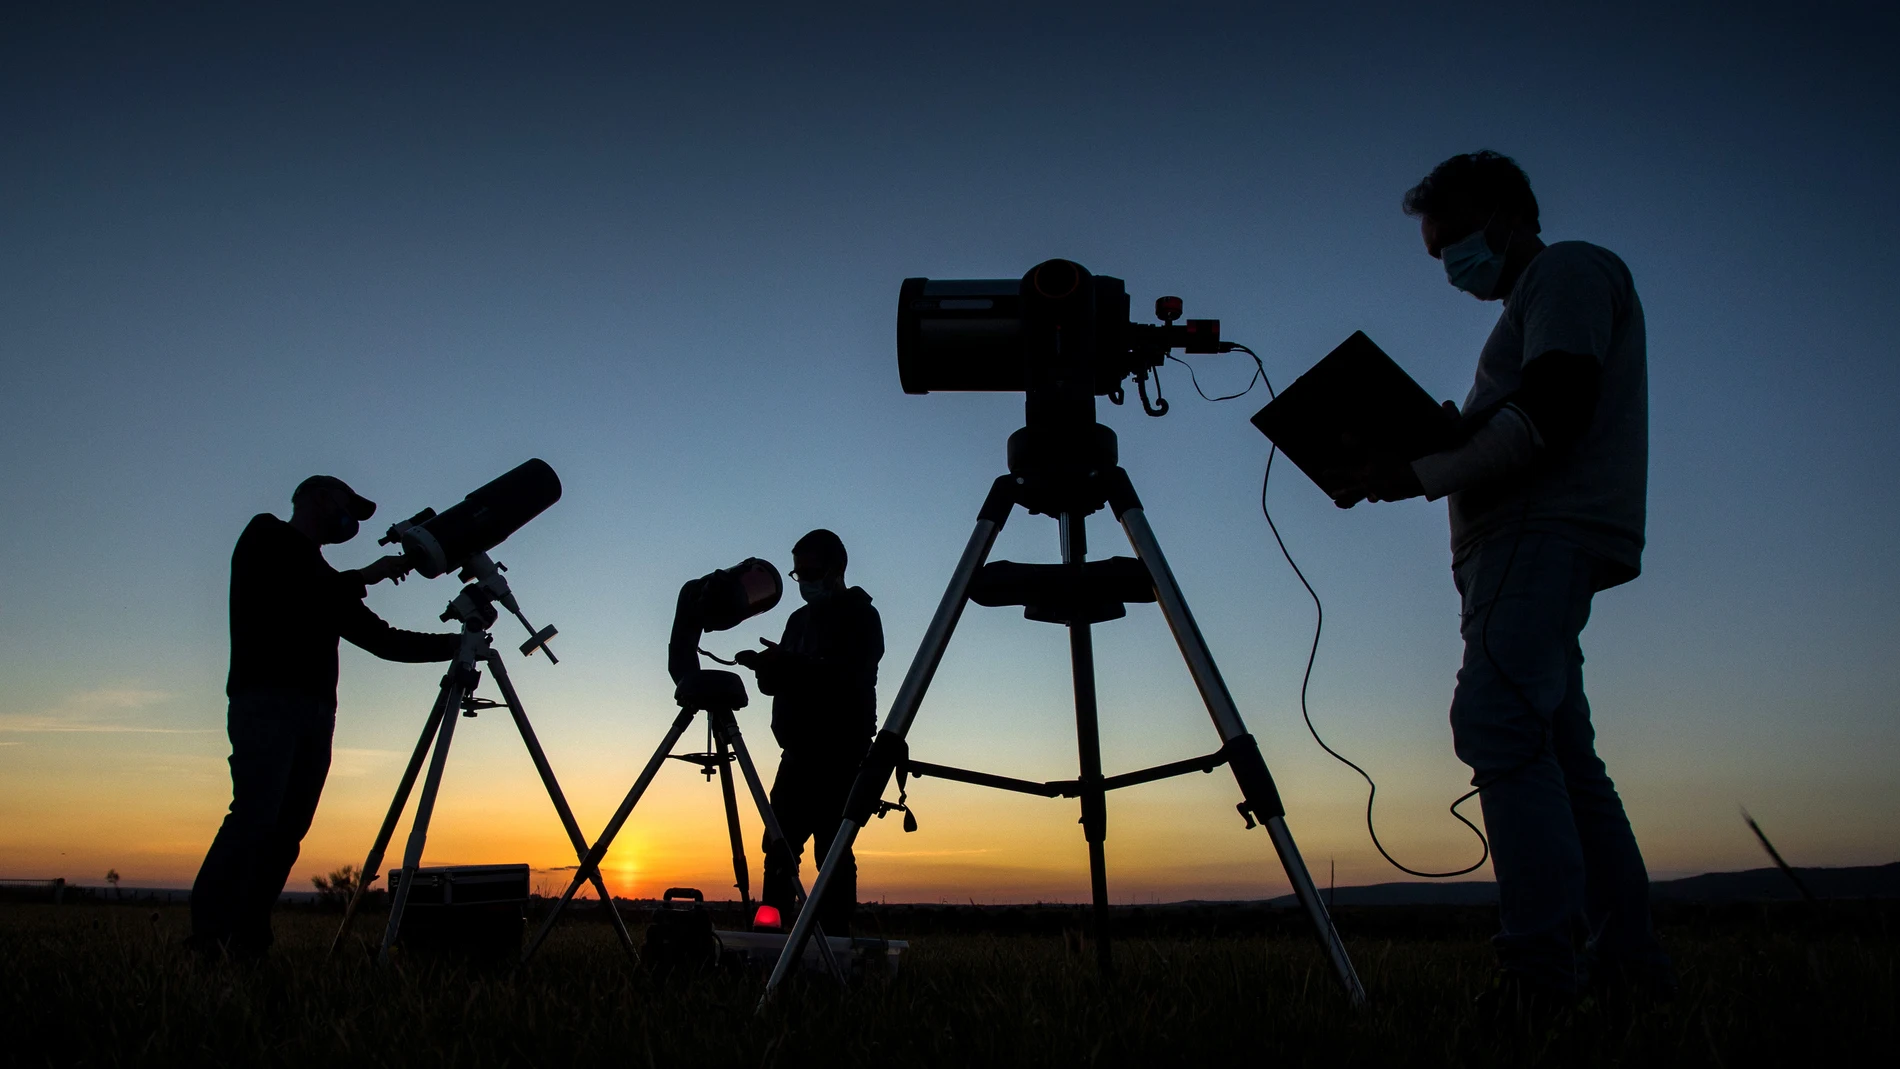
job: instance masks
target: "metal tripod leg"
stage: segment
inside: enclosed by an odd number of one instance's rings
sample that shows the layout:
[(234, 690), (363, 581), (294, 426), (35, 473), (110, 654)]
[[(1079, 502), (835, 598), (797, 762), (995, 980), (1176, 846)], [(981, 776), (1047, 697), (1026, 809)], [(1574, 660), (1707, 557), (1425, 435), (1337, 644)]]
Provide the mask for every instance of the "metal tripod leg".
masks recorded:
[(903, 757), (905, 738), (967, 602), (970, 584), (989, 553), (1014, 504), (1013, 479), (1005, 475), (994, 482), (971, 535), (880, 732), (861, 767), (840, 826), (804, 906), (771, 973), (761, 1001), (769, 1000), (801, 954), (816, 925), (817, 908), (829, 889), (832, 878)]
[(718, 759), (718, 772), (735, 876), (735, 887), (740, 891), (742, 904), (749, 908), (752, 902), (749, 891), (749, 873), (738, 812), (736, 794), (730, 764), (731, 760), (729, 747), (723, 735), (715, 732), (715, 755)]
[[(397, 935), (417, 869), (420, 865), (428, 828), (439, 789), (460, 707), (469, 687), (467, 674), (472, 672), (471, 662), (458, 659), (451, 671), (454, 678), (444, 690), (440, 726), (434, 744), (434, 751), (405, 850), (403, 863), (392, 888), (391, 911), (378, 953), (378, 964), (387, 964), (390, 948)], [(465, 632), (464, 651), (469, 647)]]
[(1265, 824), (1281, 862), (1353, 1004), (1364, 1004), (1366, 993), (1284, 820), (1284, 809), (1257, 744), (1245, 726), (1132, 489), (1123, 472), (1119, 492), (1110, 499), (1136, 553), (1151, 574), (1160, 607), (1219, 734), (1229, 749), (1229, 762), (1253, 816)]
[[(1069, 622), (1079, 764), (1078, 782), (1082, 824), (1088, 845), (1093, 929), (1099, 967), (1104, 975), (1112, 971), (1110, 913), (1105, 860), (1106, 817), (1106, 793), (1103, 783), (1091, 626), (1087, 621)], [(1064, 512), (1059, 518), (1061, 547), (1064, 564), (1080, 567), (1086, 558), (1087, 547), (1085, 517)]]
[[(500, 652), (490, 650), (485, 659), (568, 836), (578, 858), (586, 856), (588, 845), (532, 728), (506, 670)], [(592, 883), (608, 911), (610, 919), (622, 945), (631, 960), (638, 961), (637, 950), (601, 874), (597, 868), (592, 875)]]
[(580, 888), (598, 868), (601, 861), (632, 811), (699, 710), (683, 708), (676, 717), (666, 736), (657, 748), (599, 838), (582, 856), (575, 875), (559, 900), (550, 909), (541, 926), (524, 950), (521, 961), (524, 965), (534, 954), (550, 932), (558, 917)]
[(388, 811), (359, 874), (343, 919), (328, 951), (328, 956), (334, 956), (346, 935), (371, 882), (378, 876), (385, 852), (425, 759), (441, 725), (451, 682), (451, 675), (445, 675), (432, 710), (401, 779)]
[[(805, 893), (802, 881), (796, 874), (797, 860), (777, 818), (761, 779), (749, 756), (735, 715), (730, 710), (708, 710), (709, 720), (722, 748), (729, 746), (736, 757), (750, 794), (765, 827), (768, 839), (782, 851), (794, 874), (794, 886), (801, 915), (814, 905)], [(814, 917), (813, 929), (818, 938), (821, 958), (829, 971), (841, 981), (844, 976), (843, 969), (837, 961), (821, 927)], [(729, 809), (728, 813), (736, 830), (736, 809)]]

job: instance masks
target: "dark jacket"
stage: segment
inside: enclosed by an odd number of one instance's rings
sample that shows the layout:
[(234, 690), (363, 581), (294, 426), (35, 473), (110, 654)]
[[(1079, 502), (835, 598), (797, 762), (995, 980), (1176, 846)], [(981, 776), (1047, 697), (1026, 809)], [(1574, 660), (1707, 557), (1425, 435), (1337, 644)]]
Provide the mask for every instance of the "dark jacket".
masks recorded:
[(366, 588), (355, 571), (338, 573), (322, 556), (319, 545), (273, 515), (260, 513), (247, 526), (233, 551), (230, 596), (231, 659), (226, 694), (285, 690), (334, 702), (338, 675), (338, 640), (343, 638), (383, 659), (408, 662), (452, 661), (459, 649), (459, 636), (410, 632), (393, 628), (363, 604)]
[(789, 617), (779, 646), (761, 660), (755, 673), (760, 691), (774, 697), (772, 723), (773, 734), (787, 754), (811, 760), (856, 764), (862, 757), (875, 730), (877, 666), (884, 650), (881, 620), (867, 592), (855, 586), (817, 604), (803, 606)]

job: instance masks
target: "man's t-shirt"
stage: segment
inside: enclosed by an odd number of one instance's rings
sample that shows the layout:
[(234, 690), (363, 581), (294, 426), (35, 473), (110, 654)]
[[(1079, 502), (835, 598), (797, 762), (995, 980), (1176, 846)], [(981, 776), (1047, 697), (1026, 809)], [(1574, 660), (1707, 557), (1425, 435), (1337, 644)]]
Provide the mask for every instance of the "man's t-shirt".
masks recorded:
[(1626, 579), (1639, 573), (1645, 534), (1647, 454), (1647, 379), (1644, 315), (1628, 268), (1612, 251), (1574, 240), (1549, 245), (1523, 269), (1482, 352), (1475, 381), (1462, 410), (1467, 415), (1496, 407), (1520, 387), (1524, 363), (1553, 350), (1595, 356), (1601, 369), (1600, 391), (1591, 424), (1569, 450), (1546, 458), (1526, 472), (1452, 493), (1448, 501), (1454, 564), (1488, 538), (1527, 529), (1561, 534), (1627, 570)]
[(455, 635), (417, 633), (392, 628), (364, 605), (365, 587), (354, 573), (339, 573), (324, 559), (317, 544), (274, 515), (260, 513), (247, 526), (233, 551), (230, 596), (231, 659), (226, 694), (286, 690), (334, 702), (338, 675), (338, 640), (343, 638), (383, 659), (411, 662), (449, 661), (456, 656), (461, 639)]

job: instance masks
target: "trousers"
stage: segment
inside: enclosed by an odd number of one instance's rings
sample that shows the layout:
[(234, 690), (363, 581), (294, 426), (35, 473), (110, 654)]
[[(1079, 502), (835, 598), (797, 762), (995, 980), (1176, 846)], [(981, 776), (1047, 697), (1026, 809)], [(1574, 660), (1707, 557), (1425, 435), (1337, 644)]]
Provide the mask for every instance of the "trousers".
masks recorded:
[[(771, 806), (789, 845), (789, 858), (766, 837), (762, 901), (778, 908), (787, 919), (795, 915), (800, 863), (806, 841), (812, 840), (815, 854), (822, 862), (835, 838), (858, 767), (856, 759), (842, 761), (813, 758), (788, 750), (782, 757), (770, 795)], [(829, 937), (847, 935), (857, 902), (857, 870), (855, 856), (847, 850), (817, 917)]]
[(249, 692), (230, 698), (227, 726), (231, 747), (232, 802), (194, 881), (190, 900), (193, 938), (203, 944), (217, 942), (240, 952), (261, 952), (271, 944), (270, 911), (282, 891), (300, 851), (300, 843), (311, 824), (330, 765), (335, 716), (335, 701), (289, 692)]
[(1587, 982), (1592, 964), (1660, 971), (1670, 968), (1651, 924), (1647, 870), (1620, 798), (1594, 746), (1595, 732), (1584, 690), (1581, 639), (1595, 593), (1613, 581), (1616, 567), (1556, 533), (1504, 534), (1479, 545), (1454, 566), (1465, 649), (1449, 714), (1457, 757), (1474, 771), (1498, 887), (1501, 929), (1492, 941), (1502, 969), (1539, 984), (1572, 992)]

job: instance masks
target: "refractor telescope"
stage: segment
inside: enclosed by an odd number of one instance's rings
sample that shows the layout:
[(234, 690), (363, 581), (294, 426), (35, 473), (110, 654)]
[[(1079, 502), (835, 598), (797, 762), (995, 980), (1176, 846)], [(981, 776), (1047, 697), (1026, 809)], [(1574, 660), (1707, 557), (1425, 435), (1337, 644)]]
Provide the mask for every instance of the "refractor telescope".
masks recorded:
[(507, 608), (531, 634), (519, 649), (528, 656), (538, 648), (547, 653), (550, 663), (559, 663), (547, 642), (559, 632), (552, 625), (537, 631), (522, 612), (502, 572), (506, 567), (492, 560), (487, 553), (561, 498), (562, 486), (553, 468), (540, 459), (531, 459), (467, 495), (464, 500), (441, 514), (428, 507), (409, 519), (393, 524), (378, 544), (399, 544), (406, 564), (427, 579), (455, 571), (466, 586), (441, 615), (442, 621), (457, 620), (487, 629), (495, 621), (494, 603)]

